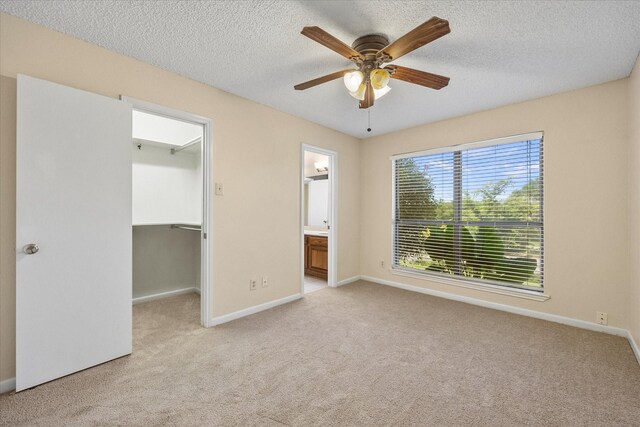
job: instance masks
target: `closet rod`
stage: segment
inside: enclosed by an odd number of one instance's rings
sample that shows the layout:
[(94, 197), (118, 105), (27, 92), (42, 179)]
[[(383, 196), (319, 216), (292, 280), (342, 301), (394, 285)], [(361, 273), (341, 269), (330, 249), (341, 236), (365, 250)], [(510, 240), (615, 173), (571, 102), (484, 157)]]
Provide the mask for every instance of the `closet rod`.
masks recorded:
[(201, 231), (201, 227), (197, 226), (187, 226), (176, 224), (172, 224), (171, 227), (171, 229), (180, 229), (196, 231)]
[(200, 142), (202, 138), (200, 137), (198, 137), (190, 141), (186, 144), (178, 148), (172, 148), (171, 150), (171, 154), (174, 154), (185, 149), (190, 147), (191, 146)]

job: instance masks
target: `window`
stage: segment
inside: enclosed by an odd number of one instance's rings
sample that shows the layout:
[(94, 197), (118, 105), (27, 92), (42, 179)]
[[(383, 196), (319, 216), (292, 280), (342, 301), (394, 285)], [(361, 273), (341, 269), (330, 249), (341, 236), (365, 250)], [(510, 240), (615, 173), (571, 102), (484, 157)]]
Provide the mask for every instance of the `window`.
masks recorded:
[(520, 136), (396, 156), (392, 157), (394, 194), (393, 219), (393, 268), (429, 276), (444, 276), (482, 283), (542, 291), (543, 281), (543, 133), (534, 133)]

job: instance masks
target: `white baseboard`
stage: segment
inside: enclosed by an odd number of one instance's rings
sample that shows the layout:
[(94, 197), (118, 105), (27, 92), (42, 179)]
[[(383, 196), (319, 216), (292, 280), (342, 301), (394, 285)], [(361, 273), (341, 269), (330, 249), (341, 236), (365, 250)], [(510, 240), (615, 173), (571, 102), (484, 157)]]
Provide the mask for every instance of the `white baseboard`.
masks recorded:
[(302, 294), (298, 293), (284, 298), (268, 302), (234, 312), (224, 315), (212, 318), (209, 323), (210, 326), (214, 326), (247, 316), (284, 304), (297, 300), (302, 298)]
[(184, 288), (155, 294), (134, 298), (131, 300), (133, 305), (142, 303), (161, 299), (191, 293), (200, 293), (199, 289), (195, 287), (187, 287), (189, 288)]
[(639, 364), (640, 364), (640, 348), (634, 339), (634, 338), (630, 331), (628, 331), (628, 333), (627, 337), (629, 341), (631, 347)]
[(15, 390), (16, 382), (15, 377), (0, 381), (0, 394), (8, 392)]
[(340, 281), (336, 284), (336, 288), (337, 287), (349, 284), (359, 280), (361, 280), (361, 276), (357, 275), (358, 276), (353, 276), (349, 278)]
[(456, 301), (507, 312), (540, 319), (594, 331), (625, 337), (629, 337), (629, 332), (625, 329), (566, 317), (517, 307), (454, 294), (446, 292), (433, 290), (425, 288), (377, 278), (369, 276), (361, 276), (361, 279), (375, 283), (398, 288)]

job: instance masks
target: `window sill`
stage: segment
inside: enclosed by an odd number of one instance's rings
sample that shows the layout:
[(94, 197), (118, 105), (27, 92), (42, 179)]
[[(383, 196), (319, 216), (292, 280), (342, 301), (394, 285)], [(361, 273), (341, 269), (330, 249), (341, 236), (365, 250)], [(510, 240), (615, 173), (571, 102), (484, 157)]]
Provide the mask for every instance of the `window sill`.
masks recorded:
[(489, 284), (481, 284), (453, 278), (449, 278), (432, 275), (408, 272), (408, 271), (391, 268), (390, 270), (391, 274), (417, 279), (431, 281), (459, 287), (493, 293), (542, 302), (551, 299), (549, 295), (535, 291), (524, 289), (510, 288)]

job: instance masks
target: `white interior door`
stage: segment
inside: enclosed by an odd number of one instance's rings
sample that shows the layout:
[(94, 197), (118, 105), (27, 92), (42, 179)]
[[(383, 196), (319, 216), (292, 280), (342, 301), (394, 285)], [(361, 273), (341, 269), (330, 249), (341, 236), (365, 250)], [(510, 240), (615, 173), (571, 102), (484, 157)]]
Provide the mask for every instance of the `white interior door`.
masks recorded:
[(308, 225), (315, 227), (324, 227), (328, 225), (329, 187), (329, 182), (328, 178), (323, 180), (315, 180), (308, 183)]
[(25, 76), (18, 76), (17, 109), (16, 316), (16, 387), (19, 391), (131, 353), (132, 266), (131, 207), (131, 106), (125, 102)]

